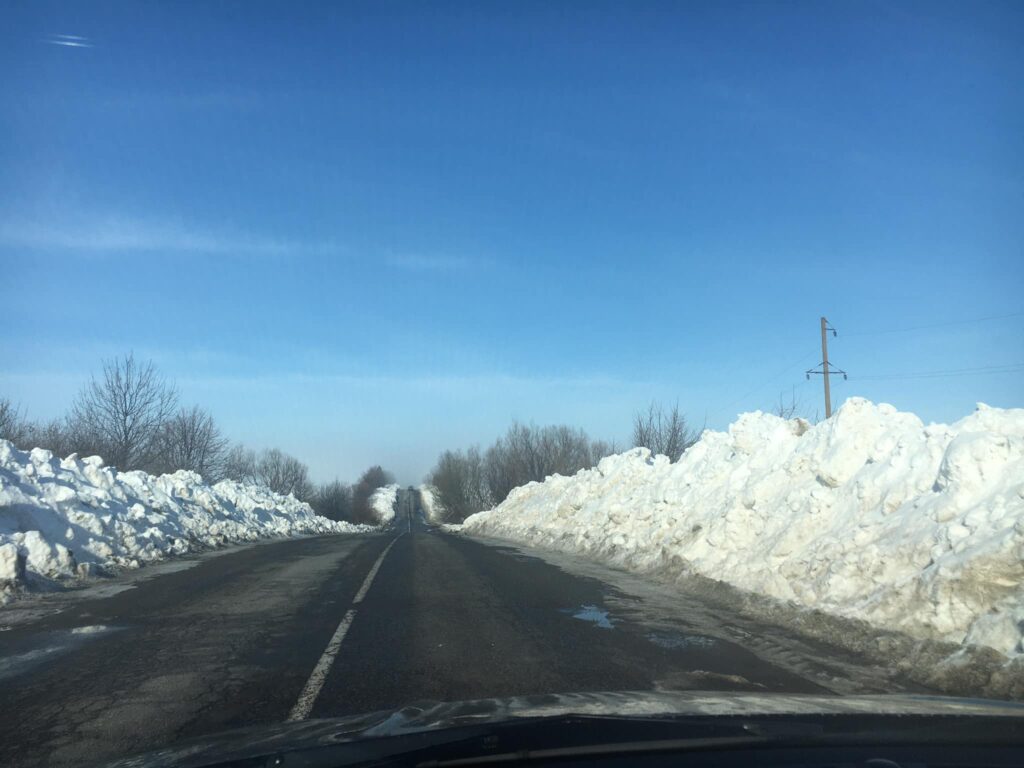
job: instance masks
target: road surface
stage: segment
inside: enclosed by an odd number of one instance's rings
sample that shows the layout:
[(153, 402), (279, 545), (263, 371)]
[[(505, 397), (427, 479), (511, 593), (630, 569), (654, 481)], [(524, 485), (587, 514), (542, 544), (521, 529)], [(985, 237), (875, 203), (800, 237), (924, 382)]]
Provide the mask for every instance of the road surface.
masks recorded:
[(521, 550), (441, 532), (428, 525), (407, 491), (391, 528), (378, 533), (281, 541), (155, 567), (153, 576), (99, 596), (59, 596), (26, 620), (23, 606), (0, 610), (0, 759), (3, 765), (80, 765), (159, 747), (180, 739), (253, 724), (344, 715), (395, 707), (418, 700), (452, 700), (569, 691), (683, 689), (809, 692), (870, 692), (914, 689), (886, 679), (851, 656), (768, 629), (618, 573), (593, 567), (587, 575)]

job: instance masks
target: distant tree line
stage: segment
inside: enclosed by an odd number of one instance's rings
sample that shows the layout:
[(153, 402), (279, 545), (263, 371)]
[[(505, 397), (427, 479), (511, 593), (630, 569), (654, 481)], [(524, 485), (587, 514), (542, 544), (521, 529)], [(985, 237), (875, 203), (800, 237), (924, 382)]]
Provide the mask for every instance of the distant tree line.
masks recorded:
[(483, 452), (477, 446), (464, 451), (443, 451), (427, 480), (436, 490), (436, 497), (444, 512), (445, 520), (458, 522), (475, 513), (500, 504), (514, 488), (532, 481), (541, 481), (553, 474), (571, 475), (581, 469), (592, 467), (604, 456), (614, 452), (614, 445), (598, 440), (591, 440), (583, 430), (562, 425), (541, 427), (514, 423), (502, 437)]
[(24, 448), (43, 446), (62, 458), (72, 454), (102, 456), (106, 464), (122, 471), (141, 470), (157, 475), (184, 469), (200, 474), (209, 484), (228, 479), (253, 484), (310, 503), (318, 513), (336, 520), (374, 522), (368, 499), (376, 488), (392, 482), (391, 476), (377, 465), (367, 470), (353, 488), (337, 480), (317, 486), (311, 481), (307, 465), (275, 447), (258, 452), (239, 444), (231, 445), (209, 412), (197, 406), (180, 407), (177, 389), (159, 374), (152, 362), (140, 362), (131, 354), (103, 362), (101, 375), (92, 377), (78, 394), (66, 416), (45, 422), (30, 421), (18, 406), (5, 398), (0, 398), (0, 437)]
[(309, 501), (319, 514), (332, 519), (374, 525), (378, 523), (378, 517), (373, 511), (370, 500), (377, 489), (394, 483), (394, 477), (377, 464), (366, 470), (355, 484), (351, 486), (337, 480), (320, 485)]
[[(435, 488), (435, 496), (445, 521), (460, 522), (473, 513), (493, 508), (505, 500), (513, 489), (532, 481), (542, 481), (554, 474), (571, 475), (582, 469), (594, 467), (603, 457), (616, 453), (616, 443), (590, 439), (583, 430), (562, 425), (540, 427), (515, 423), (486, 451), (474, 446), (466, 450), (445, 450), (426, 479)], [(699, 431), (692, 428), (678, 406), (667, 407), (656, 402), (633, 415), (632, 446), (649, 448), (652, 453), (668, 456), (674, 463), (699, 438)]]

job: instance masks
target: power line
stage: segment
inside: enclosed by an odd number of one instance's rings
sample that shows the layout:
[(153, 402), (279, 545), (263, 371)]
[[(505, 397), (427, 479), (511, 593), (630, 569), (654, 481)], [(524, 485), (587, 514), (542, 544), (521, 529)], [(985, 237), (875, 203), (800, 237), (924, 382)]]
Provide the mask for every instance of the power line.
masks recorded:
[(791, 372), (795, 369), (800, 369), (810, 361), (816, 358), (817, 354), (807, 355), (805, 354), (782, 370), (778, 373), (762, 381), (758, 386), (753, 389), (729, 404), (717, 410), (716, 416), (726, 412), (743, 402), (753, 395), (758, 393), (770, 384), (776, 381), (786, 374)]
[(1017, 312), (1008, 314), (985, 316), (981, 317), (948, 321), (897, 329), (889, 329), (873, 331), (857, 331), (848, 333), (844, 333), (844, 337), (859, 336), (886, 335), (886, 334), (903, 333), (915, 331), (942, 327), (1005, 319), (1024, 316), (1024, 312)]
[[(940, 378), (974, 375), (992, 375), (1024, 372), (1024, 362), (964, 368), (871, 375), (852, 375), (847, 377), (843, 372), (835, 369), (827, 362), (826, 330), (832, 330), (827, 325), (827, 321), (822, 317), (823, 358), (820, 371), (813, 369), (805, 373), (807, 380), (811, 373), (839, 373), (853, 382)], [(876, 331), (844, 333), (844, 337), (877, 335), (910, 332), (919, 330), (1018, 317), (1024, 316), (1024, 312), (1009, 313), (921, 325), (905, 328)], [(804, 355), (774, 375), (766, 379), (748, 392), (715, 412), (720, 415), (747, 401), (752, 396), (759, 393), (783, 376), (814, 358), (813, 356)], [(826, 390), (826, 413), (830, 410), (830, 398)], [(736, 368), (744, 367), (742, 361)], [(800, 382), (800, 386), (806, 385), (805, 381)]]
[(934, 378), (951, 377), (978, 374), (995, 374), (1024, 372), (1024, 362), (1008, 364), (955, 369), (890, 374), (858, 376), (850, 377), (852, 381)]

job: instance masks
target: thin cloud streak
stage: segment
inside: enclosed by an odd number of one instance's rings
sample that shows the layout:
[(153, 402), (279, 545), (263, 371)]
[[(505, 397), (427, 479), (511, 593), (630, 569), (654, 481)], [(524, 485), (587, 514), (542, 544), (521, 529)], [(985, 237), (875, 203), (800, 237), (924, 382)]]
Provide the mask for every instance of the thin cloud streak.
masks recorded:
[(304, 243), (250, 235), (206, 232), (180, 223), (109, 217), (80, 221), (48, 223), (10, 220), (0, 223), (0, 246), (84, 252), (171, 252), (222, 255), (280, 256), (301, 253), (333, 253), (342, 249), (330, 243)]
[[(86, 253), (169, 253), (274, 257), (319, 255), (334, 256), (353, 253), (351, 248), (332, 240), (304, 241), (227, 231), (212, 231), (180, 220), (136, 217), (85, 212), (63, 213), (47, 216), (37, 210), (27, 214), (10, 216), (0, 221), (0, 249), (5, 248)], [(489, 258), (475, 258), (453, 255), (427, 255), (415, 253), (385, 253), (378, 257), (383, 265), (404, 271), (426, 273), (449, 273), (490, 267), (495, 263)]]
[(42, 41), (47, 44), (67, 47), (80, 48), (92, 48), (96, 46), (86, 37), (73, 35), (53, 34)]

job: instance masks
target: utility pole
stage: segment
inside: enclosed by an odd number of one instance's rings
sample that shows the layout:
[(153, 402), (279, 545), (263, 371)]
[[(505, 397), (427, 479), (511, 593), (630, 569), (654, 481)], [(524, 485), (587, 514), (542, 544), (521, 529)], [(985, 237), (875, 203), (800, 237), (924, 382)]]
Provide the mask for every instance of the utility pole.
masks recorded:
[(830, 365), (828, 358), (827, 332), (831, 330), (834, 338), (837, 334), (835, 329), (830, 326), (826, 318), (822, 316), (820, 321), (822, 356), (821, 370), (813, 369), (806, 372), (806, 377), (809, 381), (810, 374), (823, 375), (824, 387), (825, 413), (827, 419), (831, 417), (832, 412), (830, 392), (830, 372), (843, 375), (844, 380), (848, 378), (846, 372), (835, 368)]
[(826, 420), (831, 417), (831, 405), (828, 356), (827, 337), (828, 324), (827, 320), (824, 316), (820, 318), (822, 355), (823, 360), (822, 364), (823, 370), (824, 392)]

